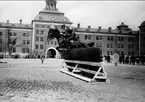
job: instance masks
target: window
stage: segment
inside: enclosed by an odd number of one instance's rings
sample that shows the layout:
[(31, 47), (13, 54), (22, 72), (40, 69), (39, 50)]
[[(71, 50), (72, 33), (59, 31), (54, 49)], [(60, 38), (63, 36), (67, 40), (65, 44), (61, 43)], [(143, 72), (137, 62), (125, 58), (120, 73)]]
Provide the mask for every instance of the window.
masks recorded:
[(114, 45), (110, 44), (110, 48), (113, 48), (113, 46)]
[(15, 33), (14, 31), (13, 36), (17, 36), (16, 31)]
[(24, 46), (26, 44), (24, 39), (23, 42)]
[(51, 41), (51, 45), (53, 45), (53, 41)]
[(124, 40), (123, 36), (121, 40), (124, 41)]
[(25, 53), (25, 48), (23, 48), (22, 51), (22, 53)]
[(13, 47), (12, 52), (15, 53), (16, 52), (16, 48)]
[(35, 47), (37, 49), (39, 49), (39, 45), (36, 44)]
[(0, 44), (2, 44), (2, 39), (0, 39)]
[(102, 43), (100, 43), (99, 45), (100, 49), (102, 47)]
[(96, 36), (96, 40), (102, 40), (102, 36)]
[(107, 48), (109, 48), (109, 44), (107, 44)]
[(113, 37), (110, 37), (110, 40), (113, 41)]
[(41, 34), (44, 34), (44, 32), (45, 31), (41, 30)]
[(118, 44), (118, 48), (120, 48), (120, 44)]
[(2, 52), (2, 48), (0, 48), (0, 52)]
[(2, 36), (2, 32), (0, 32), (0, 38)]
[(114, 52), (110, 51), (110, 54), (113, 55), (113, 53)]
[(29, 33), (27, 33), (27, 37), (29, 37)]
[(89, 41), (91, 39), (91, 35), (89, 35), (88, 37)]
[(36, 30), (36, 34), (39, 34), (39, 30)]
[(40, 45), (40, 49), (43, 49), (43, 45)]
[(133, 50), (134, 46), (134, 45), (131, 46)]
[(57, 41), (55, 41), (55, 45), (57, 45)]
[(110, 37), (108, 35), (107, 40), (110, 41)]
[(26, 33), (23, 33), (23, 37), (26, 37)]
[(131, 40), (130, 36), (128, 39), (128, 42), (132, 41)]
[(124, 45), (122, 43), (121, 48), (124, 48)]
[(40, 41), (43, 41), (43, 37), (42, 38), (41, 36)]
[(96, 40), (99, 40), (99, 38), (100, 37), (96, 36)]
[(107, 55), (109, 55), (109, 51), (107, 51)]
[(39, 37), (37, 35), (36, 37), (36, 41), (39, 41)]
[(100, 40), (102, 40), (102, 36), (100, 36)]
[(87, 39), (87, 35), (85, 35), (85, 41)]
[(27, 44), (30, 44), (30, 40), (27, 40)]
[(130, 48), (131, 45), (129, 43), (128, 47), (130, 50), (131, 46)]
[(29, 52), (29, 48), (28, 47), (26, 51), (27, 51), (28, 54)]

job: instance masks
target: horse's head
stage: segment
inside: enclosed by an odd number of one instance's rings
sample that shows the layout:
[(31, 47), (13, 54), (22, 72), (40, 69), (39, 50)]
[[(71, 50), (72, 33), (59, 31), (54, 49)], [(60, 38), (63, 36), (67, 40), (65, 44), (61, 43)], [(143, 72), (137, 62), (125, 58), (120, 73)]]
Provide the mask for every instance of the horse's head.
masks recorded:
[(55, 29), (50, 28), (48, 32), (48, 38), (46, 39), (50, 40), (55, 38), (59, 38), (60, 36), (60, 31), (59, 30), (55, 28)]

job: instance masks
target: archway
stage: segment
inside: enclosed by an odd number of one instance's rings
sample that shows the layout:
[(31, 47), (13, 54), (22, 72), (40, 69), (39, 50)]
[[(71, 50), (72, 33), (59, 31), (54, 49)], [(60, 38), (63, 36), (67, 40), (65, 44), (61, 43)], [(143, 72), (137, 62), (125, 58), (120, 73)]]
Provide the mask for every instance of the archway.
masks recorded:
[(46, 50), (45, 57), (48, 58), (61, 58), (61, 56), (58, 50), (57, 51), (55, 47), (50, 47)]

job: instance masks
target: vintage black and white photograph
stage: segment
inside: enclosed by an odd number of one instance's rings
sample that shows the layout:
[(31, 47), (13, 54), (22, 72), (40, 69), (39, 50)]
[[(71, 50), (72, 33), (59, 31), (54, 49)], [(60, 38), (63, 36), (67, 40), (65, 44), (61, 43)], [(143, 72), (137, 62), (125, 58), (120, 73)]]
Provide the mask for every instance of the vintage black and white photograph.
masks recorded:
[(38, 0), (30, 1), (26, 0), (18, 1), (19, 0), (12, 1), (2, 0), (0, 3), (0, 102), (145, 102), (145, 1), (129, 1), (119, 0), (121, 1), (107, 0)]

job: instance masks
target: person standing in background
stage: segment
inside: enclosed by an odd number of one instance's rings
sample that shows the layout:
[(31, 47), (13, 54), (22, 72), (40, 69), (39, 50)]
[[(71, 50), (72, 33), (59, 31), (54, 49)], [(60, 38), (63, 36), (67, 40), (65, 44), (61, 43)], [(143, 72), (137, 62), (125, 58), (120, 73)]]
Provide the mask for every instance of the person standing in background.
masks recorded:
[(44, 56), (42, 54), (41, 59), (41, 64), (43, 64), (44, 60)]
[(119, 61), (119, 56), (117, 52), (115, 52), (113, 56), (113, 61), (115, 66), (117, 66), (117, 64)]

